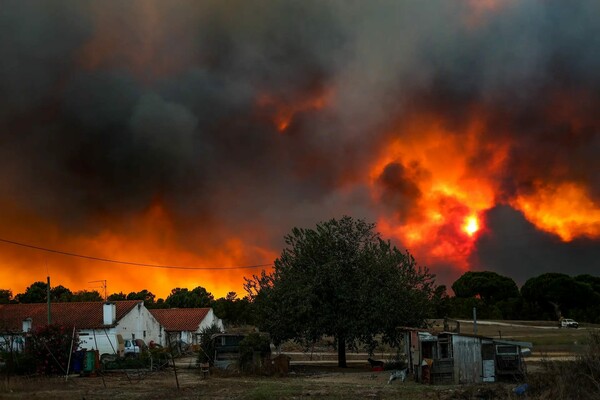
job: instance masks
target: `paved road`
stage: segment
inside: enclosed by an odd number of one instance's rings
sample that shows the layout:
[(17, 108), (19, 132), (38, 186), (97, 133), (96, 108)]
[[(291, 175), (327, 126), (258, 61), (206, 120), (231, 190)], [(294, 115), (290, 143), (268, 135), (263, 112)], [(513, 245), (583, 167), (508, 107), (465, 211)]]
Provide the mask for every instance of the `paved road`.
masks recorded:
[[(552, 330), (561, 329), (557, 326), (543, 326), (527, 325), (512, 323), (493, 321), (478, 320), (477, 323), (479, 325), (494, 325), (503, 326), (518, 327), (527, 328), (546, 329), (550, 329)], [(461, 323), (473, 323), (473, 320), (457, 320)], [(579, 328), (582, 329), (587, 329), (585, 328)]]

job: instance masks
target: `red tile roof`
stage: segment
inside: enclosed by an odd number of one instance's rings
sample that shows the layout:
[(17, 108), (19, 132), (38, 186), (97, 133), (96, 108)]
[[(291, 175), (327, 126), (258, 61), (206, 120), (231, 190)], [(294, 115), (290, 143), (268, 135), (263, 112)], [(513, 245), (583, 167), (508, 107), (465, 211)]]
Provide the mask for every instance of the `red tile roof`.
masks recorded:
[[(83, 329), (102, 328), (107, 326), (103, 324), (103, 302), (74, 302), (70, 303), (51, 303), (51, 322), (71, 327), (74, 326), (79, 329)], [(6, 304), (0, 305), (0, 331), (5, 331), (21, 332), (23, 320), (27, 318), (32, 318), (32, 328), (34, 329), (47, 323), (47, 305), (44, 303), (37, 303), (33, 304)], [(128, 300), (126, 301), (115, 301), (116, 307), (116, 322), (120, 320), (140, 302), (139, 300)]]
[(170, 332), (181, 331), (188, 331), (193, 332), (198, 330), (199, 326), (211, 309), (212, 308), (174, 308), (172, 309), (150, 309), (151, 314), (155, 317), (165, 330)]

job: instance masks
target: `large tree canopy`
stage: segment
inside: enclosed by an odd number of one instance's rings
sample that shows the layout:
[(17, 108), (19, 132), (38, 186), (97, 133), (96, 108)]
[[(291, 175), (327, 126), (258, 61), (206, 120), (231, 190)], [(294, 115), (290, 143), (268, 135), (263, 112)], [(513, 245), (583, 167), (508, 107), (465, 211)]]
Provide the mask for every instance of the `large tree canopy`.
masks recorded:
[(165, 303), (172, 308), (194, 308), (211, 307), (215, 297), (203, 287), (199, 286), (190, 291), (186, 288), (173, 288), (169, 296), (165, 299)]
[(422, 326), (430, 311), (430, 299), (434, 289), (433, 276), (425, 269), (417, 268), (415, 260), (408, 252), (404, 253), (380, 238), (380, 234), (374, 231), (375, 225), (346, 216), (339, 220), (334, 219), (317, 224), (316, 229), (303, 229), (295, 228), (285, 237), (286, 247), (274, 264), (274, 271), (268, 274), (263, 271), (261, 275), (246, 280), (245, 287), (254, 303), (258, 326), (269, 332), (276, 343), (289, 339), (310, 343), (324, 335), (334, 336), (338, 351), (338, 365), (346, 367), (346, 348), (353, 348), (359, 342), (374, 346), (376, 335), (381, 334), (385, 342), (397, 343), (399, 336), (396, 328), (400, 326)]
[(503, 276), (491, 271), (469, 271), (463, 275), (451, 286), (457, 297), (467, 298), (470, 297), (479, 297), (487, 303), (495, 303), (499, 301), (517, 297), (519, 296), (519, 291), (517, 286), (513, 279)]
[(527, 280), (521, 289), (522, 296), (527, 301), (538, 308), (538, 317), (542, 315), (548, 318), (565, 316), (590, 320), (595, 320), (598, 316), (597, 305), (600, 301), (600, 293), (595, 292), (592, 285), (595, 280), (587, 276), (581, 276), (576, 278), (560, 273), (547, 273)]

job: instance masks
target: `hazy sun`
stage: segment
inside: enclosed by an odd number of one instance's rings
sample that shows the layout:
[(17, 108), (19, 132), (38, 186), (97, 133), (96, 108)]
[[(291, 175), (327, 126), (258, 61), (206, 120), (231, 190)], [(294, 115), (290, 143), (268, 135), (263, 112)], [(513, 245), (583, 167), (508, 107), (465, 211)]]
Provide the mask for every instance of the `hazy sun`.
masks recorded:
[(465, 224), (463, 226), (463, 230), (470, 236), (471, 236), (476, 233), (479, 229), (479, 224), (476, 216), (470, 216), (465, 220)]

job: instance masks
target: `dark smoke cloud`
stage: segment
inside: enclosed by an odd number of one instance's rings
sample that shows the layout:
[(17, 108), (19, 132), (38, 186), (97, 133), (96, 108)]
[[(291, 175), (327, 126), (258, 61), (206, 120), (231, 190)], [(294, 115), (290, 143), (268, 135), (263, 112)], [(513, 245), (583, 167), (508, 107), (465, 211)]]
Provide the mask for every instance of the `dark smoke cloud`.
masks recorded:
[[(269, 234), (256, 245), (280, 246), (282, 235), (294, 226), (312, 226), (317, 221), (348, 214), (373, 220), (383, 211), (373, 202), (362, 179), (377, 150), (390, 138), (386, 128), (423, 111), (435, 113), (459, 137), (476, 104), (485, 113), (487, 131), (480, 154), (469, 160), (472, 174), (491, 172), (489, 155), (503, 143), (511, 143), (506, 170), (493, 173), (502, 189), (498, 201), (506, 201), (542, 182), (581, 182), (597, 205), (600, 198), (599, 164), (600, 48), (599, 2), (513, 2), (476, 19), (467, 2), (425, 1), (362, 2), (186, 1), (164, 2), (3, 2), (0, 12), (0, 99), (0, 188), (6, 197), (72, 232), (105, 229), (99, 215), (125, 216), (144, 209), (158, 198), (172, 211), (185, 239), (191, 231), (227, 225), (229, 232), (257, 225), (269, 226)], [(414, 184), (428, 173), (395, 163), (378, 179), (385, 189), (386, 206), (399, 201), (402, 213), (418, 212), (419, 191)], [(324, 110), (302, 110), (295, 114), (285, 135), (278, 132), (271, 119), (273, 110), (261, 108), (257, 101), (263, 94), (273, 97), (278, 104), (290, 104), (329, 89), (334, 93)], [(481, 239), (481, 266), (508, 268), (488, 261), (502, 247)], [(545, 240), (533, 241), (532, 253), (547, 246), (545, 236), (531, 228), (524, 233)], [(579, 241), (559, 246), (567, 255), (580, 250)], [(89, 52), (102, 58), (94, 64), (84, 59)], [(496, 211), (489, 214), (492, 227), (506, 227), (493, 219)], [(100, 38), (99, 43), (112, 49), (89, 49)], [(207, 223), (199, 229), (196, 219)], [(575, 113), (577, 123), (568, 120)]]
[(379, 177), (378, 182), (383, 191), (381, 199), (397, 213), (398, 220), (402, 223), (410, 216), (418, 212), (417, 208), (419, 199), (423, 196), (418, 184), (419, 182), (426, 181), (430, 178), (430, 173), (422, 168), (418, 163), (410, 163), (406, 168), (402, 163), (395, 162), (387, 165)]
[(600, 247), (597, 240), (583, 238), (567, 243), (560, 240), (556, 235), (539, 231), (524, 218), (523, 214), (507, 206), (497, 206), (487, 212), (486, 217), (487, 230), (478, 240), (476, 244), (476, 251), (472, 254), (471, 263), (478, 266), (479, 270), (491, 270), (512, 278), (521, 286), (529, 278), (548, 272), (560, 272), (572, 275), (587, 274), (598, 275), (598, 260), (600, 256)]

